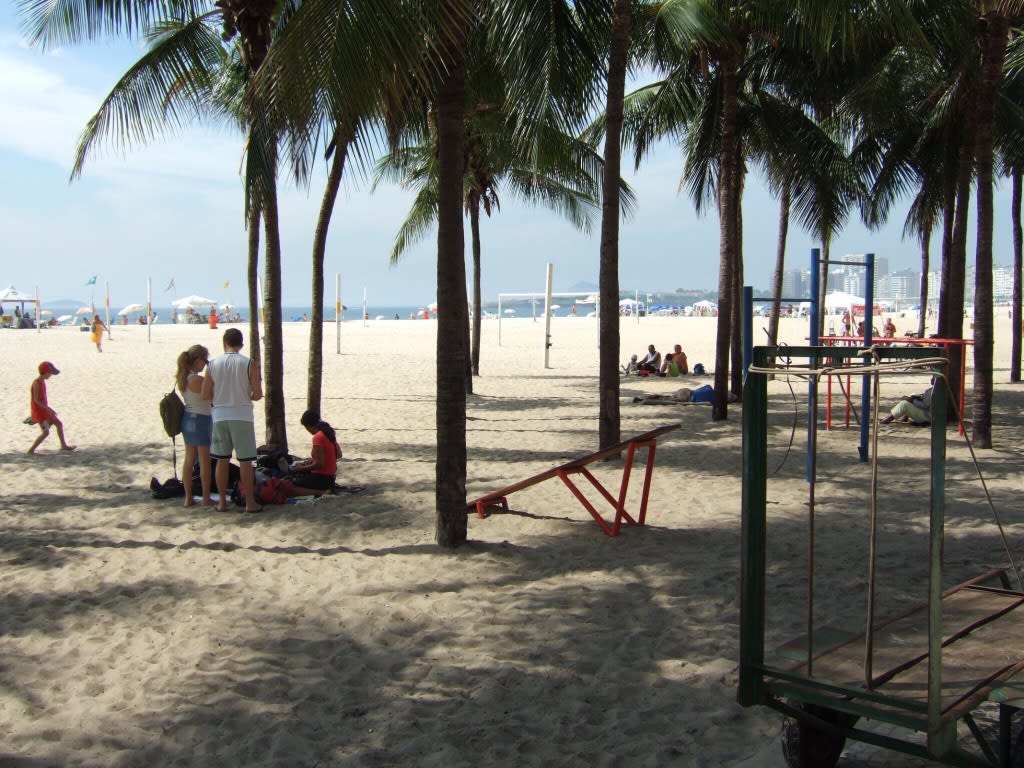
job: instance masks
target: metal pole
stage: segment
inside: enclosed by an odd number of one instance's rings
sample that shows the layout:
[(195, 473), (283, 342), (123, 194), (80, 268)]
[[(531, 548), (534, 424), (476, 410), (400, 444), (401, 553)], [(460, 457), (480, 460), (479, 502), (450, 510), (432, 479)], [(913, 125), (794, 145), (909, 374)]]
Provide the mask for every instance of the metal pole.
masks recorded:
[(368, 288), (364, 287), (363, 294), (362, 312), (363, 322), (363, 326), (366, 327), (367, 323), (368, 314), (367, 309), (367, 289)]
[(152, 287), (151, 278), (147, 278), (147, 302), (146, 306), (147, 318), (147, 342), (151, 343), (152, 313)]
[[(872, 252), (865, 255), (866, 270), (864, 336), (863, 341), (865, 348), (873, 343), (873, 325), (875, 255)], [(859, 449), (860, 462), (867, 462), (869, 457), (868, 442), (870, 432), (871, 386), (870, 376), (866, 374), (862, 376), (861, 432)], [(868, 367), (873, 362), (868, 358), (864, 358), (863, 364)]]
[(105, 298), (104, 302), (105, 306), (105, 322), (108, 338), (112, 339), (112, 334), (110, 328), (110, 302), (109, 281), (105, 281)]
[(551, 315), (553, 271), (553, 263), (548, 263), (546, 268), (545, 299), (544, 309), (545, 319), (544, 352), (543, 350), (543, 366), (545, 369), (549, 368), (549, 352), (551, 344)]
[(498, 317), (498, 342), (499, 348), (501, 345), (502, 317), (502, 296), (503, 295), (499, 294), (498, 299), (497, 309)]
[[(814, 247), (811, 251), (810, 288), (810, 304), (811, 308), (809, 336), (810, 346), (815, 347), (820, 344), (819, 327), (819, 318), (821, 309), (819, 296), (820, 284), (820, 250)], [(808, 384), (808, 435), (812, 434), (815, 423), (817, 408), (817, 382), (815, 377), (810, 377)], [(806, 479), (810, 484), (814, 477), (814, 472), (811, 448), (809, 447), (806, 459)], [(810, 357), (809, 362), (810, 367), (817, 368), (817, 359), (814, 355)]]
[(341, 354), (341, 326), (342, 318), (341, 287), (341, 277), (340, 273), (336, 273), (336, 296), (335, 309), (336, 315), (335, 319), (336, 331), (336, 354)]
[(35, 322), (37, 333), (41, 332), (42, 323), (41, 306), (38, 284), (35, 287)]
[(753, 338), (753, 290), (751, 286), (744, 286), (742, 290), (742, 330), (743, 338), (742, 342), (743, 348), (743, 379), (746, 380), (748, 371), (752, 360)]

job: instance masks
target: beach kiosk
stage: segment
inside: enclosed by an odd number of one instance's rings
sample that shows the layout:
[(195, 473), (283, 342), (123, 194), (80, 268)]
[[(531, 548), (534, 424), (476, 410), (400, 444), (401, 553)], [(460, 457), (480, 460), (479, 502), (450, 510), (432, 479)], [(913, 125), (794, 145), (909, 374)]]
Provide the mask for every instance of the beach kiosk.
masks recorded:
[[(921, 478), (927, 490), (918, 494), (920, 507), (912, 525), (900, 528), (900, 541), (886, 541), (894, 516), (879, 515), (877, 487), (879, 467), (873, 464), (868, 508), (851, 510), (841, 520), (836, 512), (846, 499), (833, 502), (830, 521), (822, 500), (815, 500), (815, 475), (807, 480), (805, 538), (791, 515), (784, 521), (768, 513), (779, 504), (779, 493), (768, 499), (768, 378), (794, 375), (815, 382), (831, 374), (828, 365), (845, 365), (844, 356), (863, 356), (857, 348), (813, 347), (757, 347), (749, 370), (743, 405), (742, 535), (739, 704), (767, 706), (785, 715), (781, 749), (790, 768), (833, 768), (850, 739), (953, 766), (1024, 767), (1024, 735), (1017, 712), (1024, 704), (1024, 587), (996, 513), (1008, 566), (983, 571), (953, 586), (943, 581), (945, 543), (947, 400), (945, 361), (928, 348), (877, 348), (861, 372), (875, 379), (908, 371), (935, 376), (929, 442), (930, 477)], [(876, 601), (893, 586), (886, 569), (897, 561), (878, 556), (880, 543), (909, 548), (911, 535), (922, 562), (908, 560), (923, 574), (914, 586), (925, 599), (907, 600), (889, 616), (876, 615)], [(855, 573), (827, 573), (833, 564), (822, 561), (818, 539), (828, 525), (845, 526), (838, 546), (855, 549), (866, 568)], [(775, 578), (790, 563), (770, 562), (766, 542), (782, 540), (796, 552), (807, 571), (780, 587)], [(828, 602), (821, 582), (829, 578), (846, 580), (838, 598), (853, 605), (845, 613)], [(866, 534), (866, 540), (856, 540), (845, 532), (854, 520)], [(900, 478), (897, 458), (883, 468)], [(813, 459), (817, 443), (812, 425), (808, 440)], [(902, 508), (897, 522), (905, 521), (912, 511)], [(789, 618), (776, 624), (772, 619), (781, 612)], [(808, 420), (814, 426), (819, 419), (815, 408)], [(785, 632), (802, 626), (786, 640)], [(837, 614), (848, 622), (832, 623)]]

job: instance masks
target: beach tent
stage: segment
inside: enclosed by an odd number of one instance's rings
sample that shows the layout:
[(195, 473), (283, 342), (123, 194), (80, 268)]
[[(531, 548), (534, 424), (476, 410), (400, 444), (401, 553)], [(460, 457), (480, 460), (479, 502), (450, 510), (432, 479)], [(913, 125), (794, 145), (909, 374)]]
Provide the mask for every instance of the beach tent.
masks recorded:
[(848, 293), (838, 291), (826, 295), (825, 300), (825, 306), (826, 310), (847, 309), (854, 305), (865, 305), (865, 299)]
[(20, 292), (12, 285), (0, 291), (0, 305), (5, 303), (14, 304), (19, 304), (21, 308), (21, 314), (25, 314), (24, 304), (35, 304), (38, 299), (34, 296), (30, 296)]

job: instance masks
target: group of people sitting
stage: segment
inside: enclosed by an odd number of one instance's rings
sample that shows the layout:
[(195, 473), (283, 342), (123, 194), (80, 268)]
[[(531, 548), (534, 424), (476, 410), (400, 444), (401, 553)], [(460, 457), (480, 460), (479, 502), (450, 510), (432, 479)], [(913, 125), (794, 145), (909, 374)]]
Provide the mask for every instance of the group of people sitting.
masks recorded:
[(650, 375), (675, 377), (690, 373), (686, 354), (683, 351), (680, 344), (675, 344), (672, 352), (666, 354), (663, 361), (661, 353), (657, 351), (655, 345), (650, 344), (646, 355), (641, 361), (636, 353), (631, 356), (629, 363), (621, 367), (626, 375), (636, 374), (643, 376), (650, 376)]

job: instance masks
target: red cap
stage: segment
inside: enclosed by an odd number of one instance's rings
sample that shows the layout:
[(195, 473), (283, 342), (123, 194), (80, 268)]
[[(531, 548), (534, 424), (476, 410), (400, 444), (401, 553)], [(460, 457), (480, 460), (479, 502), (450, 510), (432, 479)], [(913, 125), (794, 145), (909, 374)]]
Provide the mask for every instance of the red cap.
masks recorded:
[(61, 373), (50, 361), (45, 361), (39, 364), (38, 369), (39, 373), (42, 374), (50, 373), (55, 375)]

